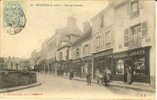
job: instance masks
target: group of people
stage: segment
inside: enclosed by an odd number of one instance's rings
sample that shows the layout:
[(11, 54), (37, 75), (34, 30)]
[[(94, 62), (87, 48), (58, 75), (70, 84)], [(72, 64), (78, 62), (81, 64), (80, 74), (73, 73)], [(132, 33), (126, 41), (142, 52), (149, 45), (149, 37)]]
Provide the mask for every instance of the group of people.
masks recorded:
[(108, 70), (107, 66), (103, 72), (100, 72), (98, 69), (96, 72), (96, 76), (97, 84), (102, 85), (103, 85), (107, 86), (108, 84), (111, 80), (111, 72), (109, 68)]
[[(111, 80), (111, 70), (110, 69), (106, 67), (103, 71), (98, 69), (96, 70), (95, 74), (95, 78), (97, 82), (98, 85), (108, 86), (110, 84), (108, 84)], [(133, 81), (133, 70), (131, 66), (127, 66), (125, 69), (124, 77), (124, 81), (128, 83), (129, 84), (131, 84)], [(87, 85), (91, 86), (92, 76), (91, 72), (88, 72), (86, 75), (86, 79)], [(69, 75), (69, 80), (72, 80), (74, 76), (74, 71), (70, 71), (68, 77)]]
[[(102, 85), (103, 85), (107, 86), (111, 79), (111, 71), (107, 68), (106, 67), (103, 73), (99, 72), (101, 71), (96, 71), (96, 76), (97, 84)], [(86, 79), (87, 85), (91, 86), (92, 76), (91, 72), (88, 72), (86, 75)], [(69, 74), (69, 80), (72, 80), (74, 76), (74, 72), (72, 71), (70, 71)]]
[[(104, 68), (106, 69), (102, 72), (101, 73), (98, 69), (96, 72), (96, 76), (97, 84), (102, 85), (103, 85), (107, 86), (111, 79), (111, 72), (108, 68)], [(87, 85), (91, 86), (91, 84), (92, 76), (90, 72), (86, 74), (88, 75), (86, 77)]]

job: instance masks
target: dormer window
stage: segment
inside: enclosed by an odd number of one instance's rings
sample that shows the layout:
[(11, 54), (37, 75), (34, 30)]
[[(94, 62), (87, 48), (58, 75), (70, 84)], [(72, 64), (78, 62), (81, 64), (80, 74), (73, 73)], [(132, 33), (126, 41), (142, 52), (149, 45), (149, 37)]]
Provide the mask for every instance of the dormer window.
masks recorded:
[(139, 1), (137, 0), (132, 0), (130, 4), (131, 4), (131, 16), (134, 17), (139, 15)]

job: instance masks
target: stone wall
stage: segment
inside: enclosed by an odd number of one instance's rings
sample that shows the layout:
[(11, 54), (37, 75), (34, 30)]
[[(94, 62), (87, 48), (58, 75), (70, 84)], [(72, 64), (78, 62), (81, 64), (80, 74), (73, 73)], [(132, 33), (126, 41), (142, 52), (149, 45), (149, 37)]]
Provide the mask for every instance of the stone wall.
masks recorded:
[(6, 88), (18, 86), (26, 85), (31, 84), (37, 82), (37, 78), (35, 77), (37, 77), (35, 72), (24, 72), (10, 71), (1, 71), (0, 74), (0, 88)]

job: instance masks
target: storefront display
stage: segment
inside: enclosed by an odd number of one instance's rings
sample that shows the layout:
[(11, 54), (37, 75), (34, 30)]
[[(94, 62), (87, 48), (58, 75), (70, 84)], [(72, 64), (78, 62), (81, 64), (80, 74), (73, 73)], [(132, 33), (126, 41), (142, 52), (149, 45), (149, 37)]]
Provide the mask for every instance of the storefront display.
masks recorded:
[(118, 53), (113, 54), (114, 59), (114, 63), (113, 68), (114, 68), (112, 76), (113, 81), (114, 80), (118, 80), (122, 81), (127, 82), (128, 78), (127, 80), (127, 71), (128, 67), (130, 67), (132, 71), (132, 80), (138, 82), (144, 82), (149, 83), (150, 81), (149, 62), (149, 51), (150, 47), (143, 47), (145, 48), (140, 48), (129, 50), (124, 52)]
[(95, 73), (95, 71), (98, 70), (101, 72), (99, 73), (103, 73), (106, 67), (110, 69), (112, 72), (113, 67), (112, 69), (113, 65), (112, 66), (113, 62), (113, 56), (112, 58), (113, 49), (107, 49), (109, 50), (102, 51), (98, 53), (95, 53), (94, 56), (94, 78), (95, 76), (96, 71)]
[(86, 77), (87, 73), (91, 72), (92, 74), (92, 67), (91, 56), (88, 56), (84, 57), (80, 60), (82, 60), (82, 67), (80, 68), (82, 68), (81, 72), (81, 76), (84, 77)]
[(136, 81), (141, 82), (145, 82), (149, 83), (150, 81), (150, 74), (149, 69), (150, 71), (149, 58), (149, 51), (150, 47), (146, 47), (144, 48), (140, 48), (132, 50), (129, 51), (129, 56), (132, 60), (133, 64), (132, 63), (133, 71), (133, 80)]

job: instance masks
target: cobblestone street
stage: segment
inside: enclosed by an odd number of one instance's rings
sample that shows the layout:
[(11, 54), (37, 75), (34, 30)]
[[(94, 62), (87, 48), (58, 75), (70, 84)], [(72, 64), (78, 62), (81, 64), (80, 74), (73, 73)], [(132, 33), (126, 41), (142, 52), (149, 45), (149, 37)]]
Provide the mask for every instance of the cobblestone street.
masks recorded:
[(38, 74), (38, 79), (42, 84), (42, 85), (35, 87), (22, 90), (21, 90), (14, 92), (9, 92), (12, 94), (19, 94), (21, 93), (28, 94), (29, 96), (30, 90), (33, 95), (40, 96), (47, 96), (47, 95), (58, 98), (60, 97), (69, 98), (89, 98), (87, 97), (94, 98), (98, 97), (101, 98), (106, 98), (110, 97), (117, 98), (117, 96), (120, 97), (127, 97), (128, 99), (128, 95), (130, 97), (147, 97), (152, 96), (155, 94), (153, 93), (145, 92), (141, 91), (137, 91), (130, 89), (125, 88), (113, 87), (112, 86), (108, 87), (100, 86), (94, 83), (93, 82), (92, 86), (87, 86), (86, 82), (77, 79), (69, 80), (68, 77), (58, 77), (53, 75), (47, 74)]

